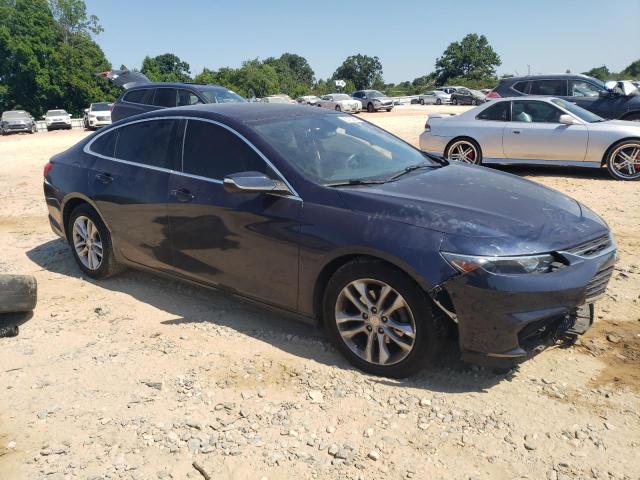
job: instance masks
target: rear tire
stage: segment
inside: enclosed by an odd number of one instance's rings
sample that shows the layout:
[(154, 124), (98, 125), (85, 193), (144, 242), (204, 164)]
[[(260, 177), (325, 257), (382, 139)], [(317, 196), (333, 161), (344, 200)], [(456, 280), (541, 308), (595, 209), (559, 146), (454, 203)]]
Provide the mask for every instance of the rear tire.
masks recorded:
[[(346, 264), (336, 271), (327, 284), (323, 305), (323, 316), (326, 327), (335, 347), (356, 367), (371, 374), (403, 379), (438, 359), (446, 335), (443, 323), (435, 314), (425, 292), (405, 273), (384, 262), (371, 259), (358, 259)], [(344, 314), (351, 319), (351, 313), (345, 314), (345, 305), (355, 308), (354, 319), (345, 320)], [(354, 284), (365, 285), (363, 291), (365, 296), (358, 296), (358, 290), (354, 290)], [(389, 289), (386, 301), (379, 302), (384, 287)], [(379, 310), (365, 306), (363, 301), (370, 305), (379, 304)], [(372, 317), (365, 317), (361, 309), (367, 310)], [(366, 345), (370, 345), (368, 357), (372, 360), (367, 360)], [(360, 305), (351, 302), (349, 295)], [(397, 303), (404, 306), (393, 308)], [(355, 335), (351, 334), (354, 330), (359, 330)], [(383, 315), (389, 311), (388, 318)]]
[(442, 104), (442, 100), (439, 98), (437, 98), (435, 103), (436, 105), (440, 105)]
[(621, 180), (631, 181), (640, 179), (640, 139), (626, 139), (618, 142), (611, 146), (607, 153), (605, 162), (609, 173), (614, 179)]
[[(67, 228), (69, 243), (76, 261), (81, 270), (90, 277), (96, 279), (104, 279), (120, 273), (126, 268), (115, 261), (112, 241), (109, 231), (97, 212), (89, 204), (82, 204), (75, 208), (70, 215)], [(82, 232), (82, 224), (85, 224), (84, 237)], [(81, 255), (82, 250), (87, 250), (87, 255)], [(95, 262), (96, 256), (99, 257), (99, 264)], [(91, 251), (95, 254), (90, 261)], [(86, 242), (88, 237), (91, 242)], [(100, 248), (96, 245), (100, 242)], [(84, 249), (82, 240), (84, 238)], [(93, 228), (88, 225), (92, 224)]]
[(340, 105), (336, 105), (335, 110), (339, 112), (341, 111), (341, 109)]
[(453, 98), (451, 101), (452, 104), (454, 105), (458, 105), (458, 102), (456, 98)]
[[(480, 165), (482, 164), (482, 152), (478, 143), (473, 139), (465, 137), (459, 137), (450, 142), (450, 143), (445, 150), (444, 157), (451, 161), (457, 161), (462, 163), (466, 163)], [(470, 148), (472, 152), (468, 152)]]
[(424, 99), (420, 99), (419, 103), (424, 106), (425, 105), (425, 101)]
[(640, 113), (635, 113), (637, 114), (632, 114), (624, 118), (625, 121), (631, 121), (640, 122)]

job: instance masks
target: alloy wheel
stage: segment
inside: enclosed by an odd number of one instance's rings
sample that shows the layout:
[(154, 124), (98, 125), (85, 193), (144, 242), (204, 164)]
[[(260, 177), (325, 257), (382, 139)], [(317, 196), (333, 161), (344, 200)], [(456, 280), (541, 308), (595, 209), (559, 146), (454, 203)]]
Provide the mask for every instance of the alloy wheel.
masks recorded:
[(372, 279), (359, 279), (351, 282), (343, 288), (337, 298), (335, 308), (335, 321), (343, 341), (354, 353), (367, 362), (379, 365), (391, 365), (401, 362), (410, 354), (414, 347), (416, 335), (416, 323), (410, 307), (402, 295), (389, 285), (381, 281)]
[(74, 222), (72, 231), (73, 243), (74, 248), (79, 259), (85, 267), (91, 270), (98, 270), (102, 264), (103, 256), (103, 246), (101, 237), (97, 227), (91, 219), (85, 216), (78, 216)]
[(618, 147), (611, 155), (611, 166), (621, 178), (632, 179), (640, 177), (640, 143), (636, 142), (631, 143), (626, 143)]
[(478, 156), (478, 152), (476, 148), (473, 144), (467, 141), (461, 140), (456, 142), (449, 148), (447, 157), (449, 160), (458, 161), (465, 163), (473, 164), (477, 163)]

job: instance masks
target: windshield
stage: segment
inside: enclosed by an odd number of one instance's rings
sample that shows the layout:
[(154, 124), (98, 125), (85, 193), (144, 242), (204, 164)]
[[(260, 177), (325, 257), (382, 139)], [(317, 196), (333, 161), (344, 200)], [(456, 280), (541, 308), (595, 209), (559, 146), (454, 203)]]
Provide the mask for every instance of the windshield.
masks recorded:
[(256, 122), (251, 126), (283, 157), (300, 170), (302, 174), (311, 180), (321, 184), (329, 184), (353, 181), (385, 180), (409, 167), (421, 164), (437, 166), (438, 164), (424, 156), (420, 151), (383, 130), (353, 116), (328, 114), (284, 119), (279, 121), (263, 120)]
[(47, 116), (62, 115), (68, 115), (66, 111), (64, 110), (48, 110), (46, 114)]
[(91, 111), (108, 111), (109, 109), (109, 103), (105, 102), (101, 102), (103, 103), (95, 103), (91, 105)]
[(553, 98), (551, 102), (560, 107), (568, 111), (582, 120), (589, 123), (600, 122), (605, 120), (603, 118), (595, 114), (572, 103), (561, 99)]
[(204, 95), (209, 103), (234, 103), (245, 102), (246, 100), (232, 91), (220, 88), (208, 88), (204, 87), (197, 90)]
[(369, 90), (371, 91), (367, 91), (366, 93), (369, 98), (375, 98), (384, 97), (384, 94), (378, 91), (374, 90)]
[(24, 119), (28, 117), (25, 111), (9, 111), (3, 113), (2, 116), (3, 119)]
[(334, 100), (351, 100), (351, 98), (349, 95), (345, 94), (334, 94), (333, 96)]

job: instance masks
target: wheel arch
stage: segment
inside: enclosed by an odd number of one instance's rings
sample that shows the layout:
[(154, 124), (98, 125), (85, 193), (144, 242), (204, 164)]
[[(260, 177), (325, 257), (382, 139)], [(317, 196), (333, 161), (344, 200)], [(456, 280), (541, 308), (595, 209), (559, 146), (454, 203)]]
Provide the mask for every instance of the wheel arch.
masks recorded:
[(315, 280), (313, 295), (313, 316), (321, 326), (324, 322), (322, 314), (322, 304), (327, 285), (329, 280), (339, 268), (352, 261), (357, 260), (382, 262), (398, 270), (413, 280), (425, 293), (432, 287), (410, 267), (400, 260), (383, 255), (376, 252), (355, 252), (353, 253), (343, 253), (327, 262), (320, 271)]
[(95, 204), (95, 202), (85, 195), (78, 193), (68, 194), (65, 198), (62, 204), (62, 228), (66, 239), (69, 240), (68, 223), (70, 215), (74, 209), (83, 204), (87, 204), (94, 209), (111, 234), (111, 229)]
[(606, 166), (606, 163), (609, 156), (611, 152), (617, 145), (626, 141), (640, 141), (640, 137), (631, 136), (629, 137), (625, 137), (615, 141), (608, 146), (603, 155), (601, 161), (601, 166)]

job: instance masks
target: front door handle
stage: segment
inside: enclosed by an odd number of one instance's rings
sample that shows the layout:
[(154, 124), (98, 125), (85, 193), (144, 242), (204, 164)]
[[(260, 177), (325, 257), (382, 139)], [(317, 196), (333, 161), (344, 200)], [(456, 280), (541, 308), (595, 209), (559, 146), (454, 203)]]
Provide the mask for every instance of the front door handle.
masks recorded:
[(522, 132), (519, 130), (512, 130), (512, 133), (516, 135), (518, 135)]
[(100, 183), (107, 184), (111, 183), (114, 180), (110, 173), (104, 172), (100, 172), (95, 175), (95, 177)]
[(195, 197), (189, 190), (185, 189), (175, 189), (170, 191), (170, 195), (178, 200), (178, 201), (183, 202), (187, 202), (191, 201), (196, 198)]

